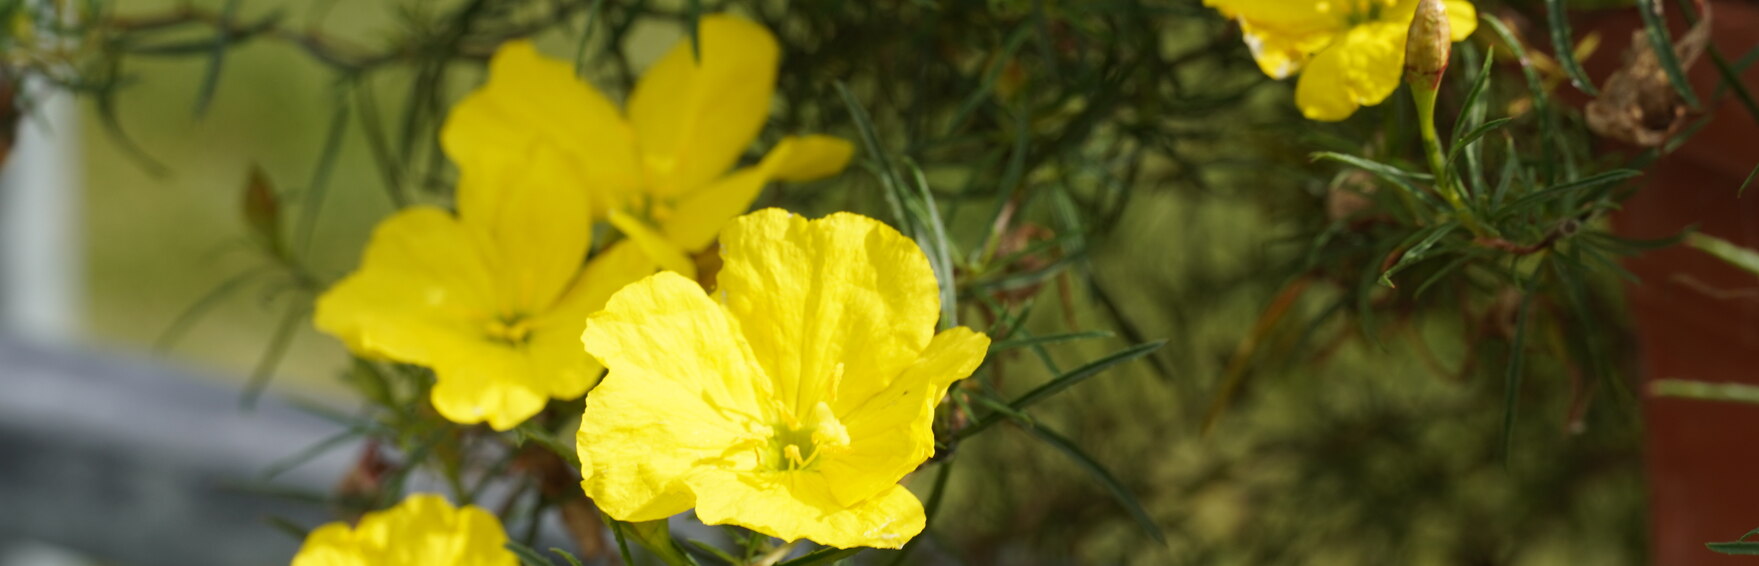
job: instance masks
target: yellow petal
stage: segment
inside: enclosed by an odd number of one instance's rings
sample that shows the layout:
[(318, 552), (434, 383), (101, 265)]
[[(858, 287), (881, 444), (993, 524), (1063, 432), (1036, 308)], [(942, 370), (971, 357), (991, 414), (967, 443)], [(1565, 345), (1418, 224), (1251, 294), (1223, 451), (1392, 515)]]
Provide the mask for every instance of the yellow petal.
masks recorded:
[[(1456, 42), (1465, 40), (1475, 31), (1478, 19), (1476, 9), (1469, 0), (1444, 0), (1444, 7), (1450, 23), (1450, 39)], [(1414, 17), (1419, 0), (1401, 0), (1392, 9), (1383, 11), (1380, 18), (1384, 21), (1394, 23), (1401, 22), (1408, 26)]]
[(556, 377), (547, 381), (549, 397), (559, 399), (571, 399), (580, 397), (597, 382), (604, 368), (582, 349), (580, 339), (588, 316), (604, 307), (609, 297), (624, 286), (654, 273), (658, 268), (640, 249), (627, 242), (620, 242), (599, 254), (588, 264), (571, 289), (556, 307), (542, 318), (532, 336), (529, 350), (534, 366), (564, 368)]
[(768, 181), (761, 167), (745, 167), (725, 176), (680, 202), (663, 220), (662, 229), (665, 238), (685, 250), (700, 251), (713, 242), (717, 234), (735, 217), (745, 212)]
[(700, 18), (698, 32), (700, 61), (695, 57), (689, 39), (682, 40), (646, 72), (633, 91), (628, 109), (642, 148), (642, 157), (650, 189), (659, 196), (672, 197), (702, 186), (731, 168), (760, 130), (769, 114), (780, 52), (773, 36), (762, 26), (734, 16), (714, 15)]
[(623, 288), (611, 297), (604, 310), (590, 317), (581, 339), (587, 351), (604, 362), (610, 371), (588, 398), (576, 443), (584, 465), (582, 488), (611, 516), (624, 521), (654, 520), (685, 511), (694, 501), (683, 479), (705, 460), (755, 451), (757, 442), (768, 438), (760, 429), (768, 392), (759, 389), (765, 382), (740, 335), (736, 322), (693, 281), (665, 271)]
[(365, 250), (360, 268), (318, 297), (313, 323), (320, 330), (338, 337), (354, 352), (363, 356), (388, 358), (406, 363), (425, 364), (432, 360), (433, 334), (460, 335), (474, 332), (468, 321), (484, 317), (496, 307), (492, 274), (475, 238), (448, 213), (431, 207), (411, 207), (380, 222)]
[(1399, 23), (1380, 21), (1354, 27), (1334, 44), (1315, 56), (1299, 79), (1296, 91), (1296, 102), (1307, 118), (1320, 121), (1338, 121), (1347, 118), (1361, 105), (1375, 105), (1385, 100), (1400, 84), (1403, 72), (1404, 42), (1409, 22)]
[(1316, 2), (1312, 0), (1206, 0), (1205, 4), (1240, 22), (1244, 39), (1261, 69), (1268, 76), (1279, 79), (1290, 77), (1308, 62), (1310, 55), (1322, 49), (1348, 27), (1348, 7), (1336, 2)]
[(786, 136), (766, 155), (759, 165), (770, 179), (789, 182), (805, 182), (835, 175), (844, 169), (853, 155), (854, 147), (849, 141), (835, 137), (822, 135)]
[(1463, 41), (1475, 32), (1478, 19), (1477, 13), (1473, 4), (1466, 0), (1445, 0), (1446, 9), (1449, 19), (1451, 32), (1450, 37), (1455, 42)]
[(507, 538), (498, 519), (483, 509), (472, 506), (456, 508), (439, 496), (417, 493), (389, 510), (367, 513), (353, 530), (343, 523), (332, 523), (313, 530), (292, 562), (294, 566), (513, 566), (519, 561), (512, 552), (504, 548)]
[(933, 414), (953, 382), (967, 377), (978, 367), (985, 356), (990, 342), (987, 337), (964, 327), (957, 327), (938, 334), (912, 365), (882, 390), (874, 388), (874, 383), (845, 380), (840, 389), (840, 396), (833, 408), (852, 442), (846, 449), (826, 455), (818, 470), (828, 478), (831, 491), (839, 503), (847, 505), (869, 497), (897, 483), (934, 453)]
[(577, 79), (570, 63), (541, 56), (529, 41), (519, 40), (504, 44), (491, 60), (487, 82), (453, 107), (440, 134), (446, 153), (456, 159), (465, 156), (522, 163), (524, 156), (516, 151), (532, 141), (558, 149), (577, 177), (573, 185), (591, 189), (594, 209), (601, 215), (612, 208), (624, 206), (642, 187), (634, 131), (610, 101), (589, 85)]
[[(553, 381), (567, 379), (561, 375), (571, 370), (565, 367), (537, 367), (527, 347), (479, 341), (472, 343), (454, 343), (430, 364), (437, 376), (429, 398), (436, 410), (448, 420), (462, 424), (487, 423), (496, 430), (509, 430), (541, 411), (547, 402)], [(584, 369), (576, 366), (573, 381), (585, 380), (577, 374)], [(577, 361), (582, 364), (590, 361), (582, 355)]]
[(696, 277), (695, 264), (683, 247), (666, 237), (643, 221), (620, 211), (612, 211), (609, 217), (610, 222), (655, 263), (667, 270), (677, 272), (691, 279)]
[(850, 506), (839, 504), (831, 494), (827, 478), (816, 473), (804, 472), (749, 474), (714, 471), (691, 476), (689, 483), (697, 498), (696, 515), (706, 524), (735, 524), (785, 540), (807, 539), (820, 544), (841, 548), (865, 547), (898, 548), (922, 531), (925, 521), (921, 502), (903, 486), (893, 485), (874, 496)]
[(804, 420), (816, 402), (834, 400), (837, 379), (885, 386), (918, 356), (928, 344), (939, 316), (938, 286), (926, 258), (915, 243), (879, 221), (844, 212), (811, 221), (779, 209), (766, 209), (735, 219), (722, 234), (723, 268), (718, 277), (719, 288), (767, 375), (773, 380), (782, 405)]
[[(584, 188), (555, 148), (534, 142), (505, 148), (483, 149), (482, 153), (457, 157), (460, 173), (457, 195), (460, 221), (478, 235), (498, 281), (497, 292), (502, 312), (496, 313), (511, 320), (531, 316), (548, 309), (577, 274), (590, 243), (590, 220)], [(490, 153), (517, 154), (520, 158), (483, 158)]]
[(300, 549), (291, 562), (291, 566), (376, 566), (379, 553), (363, 547), (354, 537), (351, 529), (346, 523), (336, 522), (323, 525), (309, 533)]
[(840, 172), (852, 157), (854, 148), (848, 141), (829, 136), (810, 135), (801, 137), (789, 136), (780, 141), (757, 166), (741, 168), (684, 197), (662, 222), (662, 231), (668, 239), (688, 251), (695, 252), (706, 248), (731, 219), (745, 212), (770, 180), (801, 182), (823, 178)]

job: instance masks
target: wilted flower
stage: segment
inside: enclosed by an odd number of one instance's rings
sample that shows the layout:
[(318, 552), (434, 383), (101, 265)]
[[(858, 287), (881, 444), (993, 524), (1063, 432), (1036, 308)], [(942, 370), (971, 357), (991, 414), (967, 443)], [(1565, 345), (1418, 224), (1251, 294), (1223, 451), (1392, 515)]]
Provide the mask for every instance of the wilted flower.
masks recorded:
[[(1204, 0), (1206, 4), (1239, 21), (1247, 44), (1264, 74), (1280, 80), (1300, 71), (1295, 101), (1307, 119), (1335, 122), (1350, 117), (1359, 106), (1379, 104), (1398, 88), (1403, 71), (1407, 34), (1419, 0)], [(1444, 0), (1452, 41), (1461, 41), (1475, 31), (1477, 15), (1474, 6), (1466, 0)]]
[(846, 140), (816, 135), (783, 138), (757, 165), (728, 172), (756, 137), (769, 116), (779, 58), (776, 40), (763, 26), (729, 15), (713, 15), (700, 18), (696, 54), (688, 40), (682, 41), (645, 72), (628, 100), (627, 119), (606, 96), (577, 78), (570, 64), (541, 56), (528, 41), (505, 44), (491, 60), (488, 83), (459, 103), (442, 133), (442, 142), (451, 154), (475, 154), (482, 148), (502, 147), (535, 134), (545, 144), (567, 157), (571, 182), (591, 189), (594, 218), (608, 218), (660, 266), (693, 276), (694, 268), (687, 255), (705, 249), (725, 223), (746, 210), (770, 180), (805, 181), (836, 174), (846, 165), (854, 149)]
[(933, 454), (933, 413), (951, 383), (967, 376), (982, 362), (989, 340), (963, 326), (935, 334), (939, 311), (937, 283), (924, 254), (913, 242), (876, 220), (844, 212), (813, 221), (769, 208), (734, 220), (721, 235), (724, 266), (712, 297), (693, 281), (666, 271), (621, 289), (587, 324), (582, 341), (611, 371), (588, 399), (577, 440), (586, 491), (612, 518), (649, 522), (691, 509), (707, 524), (735, 524), (787, 540), (808, 539), (833, 547), (900, 547), (925, 525), (922, 504), (898, 482)]
[(516, 566), (518, 558), (503, 546), (508, 541), (500, 522), (493, 514), (475, 506), (454, 507), (439, 495), (419, 494), (409, 497), (389, 510), (367, 513), (353, 529), (341, 522), (326, 524), (310, 532), (302, 546), (291, 562), (291, 566)]

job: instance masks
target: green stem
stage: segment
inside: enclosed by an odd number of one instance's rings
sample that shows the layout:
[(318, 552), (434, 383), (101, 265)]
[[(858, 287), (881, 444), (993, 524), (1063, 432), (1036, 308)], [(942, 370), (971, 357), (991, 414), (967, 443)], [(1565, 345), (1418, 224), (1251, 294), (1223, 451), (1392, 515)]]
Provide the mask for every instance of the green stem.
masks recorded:
[(1431, 171), (1435, 179), (1434, 186), (1436, 191), (1447, 201), (1462, 224), (1476, 236), (1486, 236), (1487, 234), (1465, 203), (1458, 184), (1452, 182), (1452, 176), (1446, 169), (1445, 155), (1434, 124), (1434, 113), (1438, 91), (1414, 85), (1411, 88), (1419, 116), (1419, 126), (1426, 157)]

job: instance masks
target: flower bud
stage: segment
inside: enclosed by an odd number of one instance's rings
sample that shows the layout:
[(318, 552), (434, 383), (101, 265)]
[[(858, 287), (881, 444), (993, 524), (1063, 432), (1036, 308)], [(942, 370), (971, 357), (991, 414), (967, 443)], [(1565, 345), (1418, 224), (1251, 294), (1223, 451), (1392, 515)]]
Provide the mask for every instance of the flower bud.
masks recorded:
[(1405, 78), (1413, 87), (1433, 91), (1437, 89), (1448, 65), (1451, 53), (1451, 29), (1443, 0), (1420, 0), (1408, 32), (1405, 56)]
[(278, 199), (265, 172), (259, 166), (252, 166), (244, 188), (242, 208), (243, 215), (252, 234), (277, 255), (282, 252), (280, 230), (280, 212)]

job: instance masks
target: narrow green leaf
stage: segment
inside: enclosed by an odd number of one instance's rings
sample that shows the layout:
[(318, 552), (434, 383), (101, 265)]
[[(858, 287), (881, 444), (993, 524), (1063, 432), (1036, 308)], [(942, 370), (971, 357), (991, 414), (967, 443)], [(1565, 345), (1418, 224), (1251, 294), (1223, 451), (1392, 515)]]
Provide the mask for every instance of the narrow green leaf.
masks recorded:
[(1086, 331), (1080, 332), (1041, 336), (992, 342), (989, 348), (989, 352), (994, 353), (1031, 346), (1058, 343), (1071, 341), (1114, 337), (1113, 333), (1106, 331)]
[(1747, 88), (1738, 71), (1733, 68), (1719, 49), (1712, 43), (1707, 50), (1722, 79), (1718, 84), (1718, 93), (1724, 89), (1732, 89), (1737, 98), (1748, 112), (1751, 119), (1759, 122), (1759, 101), (1755, 100), (1754, 96)]
[(362, 436), (366, 433), (366, 429), (361, 427), (354, 427), (332, 435), (271, 464), (260, 473), (259, 480), (266, 482), (319, 456), (350, 441)]
[[(1678, 379), (1664, 379), (1654, 381), (1650, 386), (1651, 392), (1659, 396), (1755, 404), (1759, 404), (1759, 386), (1728, 382), (1707, 382)], [(1747, 536), (1754, 534), (1750, 532)]]
[(1055, 448), (1069, 458), (1103, 486), (1112, 496), (1139, 524), (1145, 532), (1162, 545), (1167, 543), (1164, 532), (1142, 506), (1136, 496), (1107, 469), (1081, 450), (1074, 442), (1042, 425), (1023, 429)]
[(183, 310), (154, 342), (153, 350), (162, 353), (168, 351), (209, 311), (220, 304), (221, 300), (228, 296), (253, 279), (263, 275), (273, 267), (263, 266), (244, 271), (225, 280), (211, 289)]
[(1547, 15), (1550, 25), (1550, 35), (1556, 60), (1576, 88), (1592, 96), (1599, 96), (1598, 92), (1575, 56), (1568, 11), (1563, 0), (1545, 0)]
[(569, 563), (570, 566), (583, 566), (579, 559), (574, 556), (570, 553), (558, 547), (550, 547), (550, 552), (558, 555)]
[(829, 547), (824, 547), (797, 558), (780, 563), (778, 566), (813, 566), (831, 563), (857, 555), (864, 549), (858, 548), (841, 549)]
[(1317, 152), (1310, 155), (1314, 161), (1333, 161), (1342, 163), (1370, 173), (1392, 184), (1398, 189), (1433, 207), (1438, 205), (1432, 196), (1418, 188), (1412, 180), (1433, 180), (1432, 176), (1412, 173), (1396, 167), (1365, 158), (1334, 152)]
[(1731, 555), (1759, 555), (1759, 542), (1715, 542), (1711, 543), (1706, 543), (1706, 547), (1713, 551), (1724, 554)]
[(586, 51), (589, 44), (593, 29), (602, 11), (604, 0), (594, 0), (588, 10), (581, 34), (577, 41), (575, 56), (575, 66), (576, 76), (585, 79), (587, 62)]
[(509, 540), (503, 546), (517, 556), (523, 566), (555, 566), (553, 562), (535, 550), (516, 541)]
[(1517, 416), (1519, 392), (1524, 374), (1524, 358), (1533, 293), (1529, 290), (1523, 290), (1523, 297), (1519, 307), (1513, 336), (1509, 346), (1509, 362), (1505, 370), (1505, 388), (1502, 429), (1502, 449), (1505, 466), (1512, 460), (1513, 431)]
[(987, 67), (977, 86), (952, 115), (944, 132), (949, 136), (959, 130), (972, 115), (986, 102), (993, 100), (991, 94), (998, 79), (1025, 41), (1031, 37), (1031, 28), (1023, 24), (1012, 32), (995, 58)]
[(1479, 126), (1459, 137), (1449, 151), (1443, 170), (1453, 174), (1457, 158), (1464, 152), (1464, 148), (1476, 142), (1485, 135), (1506, 125), (1513, 119), (1505, 117), (1490, 121)]
[(1759, 277), (1759, 253), (1754, 250), (1740, 246), (1726, 240), (1698, 232), (1694, 232), (1685, 235), (1685, 242), (1688, 246), (1701, 250), (1714, 256), (1730, 265), (1741, 269)]
[(945, 494), (946, 488), (955, 459), (945, 459), (939, 465), (929, 497), (924, 505), (925, 511), (925, 525), (922, 532), (908, 542), (894, 555), (892, 560), (888, 562), (888, 566), (901, 566), (907, 559), (916, 546), (925, 539), (933, 526)]
[[(216, 92), (226, 52), (231, 43), (230, 25), (217, 25), (209, 60), (202, 79), (199, 84), (193, 112), (198, 119), (204, 116)], [(221, 22), (229, 24), (233, 19), (241, 0), (228, 0), (219, 16)]]
[(700, 0), (685, 0), (685, 18), (687, 22), (687, 35), (691, 44), (693, 61), (701, 62), (700, 20), (702, 9)]
[(1456, 148), (1461, 145), (1460, 133), (1478, 127), (1471, 120), (1474, 110), (1480, 108), (1479, 101), (1489, 84), (1491, 79), (1493, 69), (1495, 50), (1491, 49), (1486, 54), (1483, 62), (1466, 96), (1463, 100), (1455, 121), (1454, 132), (1455, 137), (1450, 145)]
[(1644, 22), (1649, 43), (1673, 86), (1675, 91), (1689, 107), (1696, 109), (1701, 106), (1699, 100), (1693, 91), (1683, 68), (1675, 52), (1673, 44), (1662, 10), (1662, 4), (1657, 0), (1637, 0), (1638, 9)]
[(310, 530), (301, 526), (292, 520), (281, 516), (269, 516), (265, 520), (270, 526), (286, 534), (296, 541), (302, 541), (306, 539)]
[(295, 240), (300, 251), (308, 253), (316, 221), (326, 198), (329, 184), (329, 179), (342, 144), (349, 120), (350, 109), (347, 103), (347, 96), (339, 92), (335, 102), (336, 106), (321, 150), (319, 159), (307, 184), (295, 233)]
[(1394, 275), (1408, 267), (1426, 258), (1429, 250), (1443, 238), (1449, 235), (1459, 225), (1455, 220), (1421, 230), (1414, 233), (1408, 242), (1395, 249), (1401, 248), (1405, 250), (1394, 265), (1382, 272), (1378, 280), (1379, 284), (1390, 288), (1395, 287), (1390, 278)]
[(1737, 198), (1743, 195), (1745, 190), (1753, 181), (1756, 175), (1759, 175), (1759, 165), (1756, 165), (1743, 182), (1737, 191)]
[(1130, 347), (1089, 363), (1056, 378), (1022, 395), (1009, 403), (1014, 409), (1020, 410), (1055, 395), (1112, 367), (1149, 354), (1162, 347), (1167, 342), (1160, 340)]
[(517, 434), (517, 440), (521, 442), (528, 439), (538, 443), (542, 447), (558, 456), (572, 468), (578, 470), (581, 466), (576, 447), (568, 443), (563, 442), (547, 431), (543, 429), (534, 421), (527, 421), (514, 429)]
[(241, 406), (246, 409), (253, 409), (285, 354), (301, 323), (309, 312), (307, 302), (295, 300), (287, 307), (277, 328), (264, 352), (260, 357), (241, 396)]
[(633, 559), (628, 545), (624, 527), (622, 522), (601, 513), (601, 517), (611, 530), (619, 551), (620, 556), (624, 565), (632, 565), (637, 564)]
[(1641, 175), (1642, 171), (1627, 169), (1615, 169), (1564, 183), (1557, 184), (1521, 197), (1507, 204), (1496, 216), (1500, 217), (1510, 213), (1529, 209), (1534, 206), (1565, 196), (1572, 192), (1618, 182)]
[(702, 541), (694, 540), (686, 540), (687, 543), (698, 552), (698, 556), (709, 556), (729, 566), (737, 566), (743, 563), (744, 561), (711, 544)]

